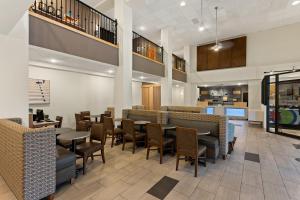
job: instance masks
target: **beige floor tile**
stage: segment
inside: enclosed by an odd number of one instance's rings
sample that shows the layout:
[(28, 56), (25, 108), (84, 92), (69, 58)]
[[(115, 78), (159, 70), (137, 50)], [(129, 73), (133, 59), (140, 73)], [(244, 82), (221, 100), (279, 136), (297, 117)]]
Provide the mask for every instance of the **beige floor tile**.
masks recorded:
[(217, 191), (215, 200), (239, 200), (239, 192), (238, 192), (234, 190), (230, 189), (220, 186)]
[(216, 193), (216, 192), (219, 187), (221, 182), (220, 177), (216, 176), (207, 176), (202, 178), (198, 185), (199, 188), (211, 193)]
[(264, 200), (264, 195), (263, 190), (262, 188), (256, 187), (249, 185), (242, 184), (240, 195), (240, 200)]
[(284, 186), (275, 185), (267, 182), (264, 182), (263, 185), (265, 197), (266, 200), (285, 200), (289, 199), (289, 197), (286, 190)]
[(189, 200), (189, 198), (181, 193), (178, 192), (174, 190), (172, 191), (168, 194), (164, 200)]
[(226, 171), (223, 177), (222, 176), (221, 185), (222, 187), (229, 188), (238, 192), (240, 191), (241, 184), (242, 178), (242, 177), (243, 176), (230, 173), (226, 173)]
[(115, 183), (108, 187), (106, 187), (99, 191), (90, 198), (93, 200), (111, 200), (115, 198), (120, 194), (128, 189), (131, 186), (126, 183), (122, 181), (119, 181)]
[(173, 190), (174, 190), (180, 193), (185, 195), (186, 196), (190, 196), (194, 191), (199, 183), (201, 178), (197, 177), (197, 178), (191, 175), (187, 175), (180, 180), (174, 188)]
[(289, 197), (290, 197), (296, 200), (300, 200), (300, 184), (299, 184), (289, 181), (286, 180), (284, 181), (285, 187), (289, 195)]
[(200, 200), (198, 199), (205, 200), (214, 200), (215, 196), (215, 194), (211, 193), (208, 192), (198, 187), (194, 190), (194, 191), (190, 197), (190, 200)]
[(244, 170), (242, 181), (243, 184), (249, 185), (255, 187), (257, 187), (262, 189), (263, 185), (262, 187), (262, 178), (260, 173), (252, 172), (254, 171)]

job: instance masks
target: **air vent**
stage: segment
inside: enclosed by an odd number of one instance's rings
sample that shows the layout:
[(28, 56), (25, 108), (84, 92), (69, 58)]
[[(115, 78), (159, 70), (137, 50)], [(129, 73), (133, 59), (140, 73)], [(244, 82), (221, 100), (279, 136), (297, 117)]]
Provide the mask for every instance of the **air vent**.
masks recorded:
[(195, 19), (192, 19), (192, 23), (195, 24), (199, 24), (199, 20), (197, 18), (193, 18)]

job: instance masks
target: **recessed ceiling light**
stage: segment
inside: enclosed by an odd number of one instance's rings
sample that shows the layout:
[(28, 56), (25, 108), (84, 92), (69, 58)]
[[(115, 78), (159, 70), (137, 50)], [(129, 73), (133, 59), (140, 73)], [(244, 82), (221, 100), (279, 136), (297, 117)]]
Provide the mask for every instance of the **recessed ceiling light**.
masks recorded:
[(294, 6), (299, 5), (300, 4), (300, 0), (295, 0), (297, 1), (293, 1), (292, 4)]
[(106, 71), (110, 74), (115, 73), (113, 72), (115, 71), (111, 70)]
[(147, 29), (143, 26), (141, 26), (138, 28), (142, 31), (146, 30)]
[(208, 85), (204, 85), (204, 87), (208, 87)]
[(186, 6), (186, 2), (185, 1), (181, 1), (180, 4), (181, 8), (182, 7)]
[(205, 27), (201, 25), (201, 26), (198, 27), (198, 31), (201, 32), (205, 30)]
[(178, 89), (179, 85), (178, 84), (174, 86), (176, 86)]
[(55, 59), (50, 59), (50, 62), (53, 63), (57, 63), (59, 61)]
[(242, 83), (238, 83), (239, 86), (243, 84)]
[(146, 78), (147, 77), (142, 76), (138, 77), (142, 80)]

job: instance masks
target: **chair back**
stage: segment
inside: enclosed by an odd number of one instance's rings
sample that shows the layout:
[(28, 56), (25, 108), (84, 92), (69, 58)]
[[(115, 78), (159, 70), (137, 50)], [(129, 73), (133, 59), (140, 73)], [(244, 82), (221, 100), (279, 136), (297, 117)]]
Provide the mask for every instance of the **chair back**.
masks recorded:
[(160, 124), (150, 123), (151, 124), (147, 124), (147, 130), (146, 128), (147, 132), (148, 142), (156, 144), (161, 144), (163, 139), (163, 132), (161, 128), (161, 125)]
[(93, 140), (100, 141), (102, 145), (105, 145), (106, 141), (106, 134), (104, 130), (104, 126), (103, 124), (95, 123), (94, 123), (91, 128), (91, 132), (90, 139), (92, 142)]
[(107, 117), (111, 117), (111, 114), (109, 113), (104, 113), (106, 114), (101, 114), (100, 117), (100, 123), (104, 123), (104, 118)]
[(122, 121), (123, 131), (126, 135), (127, 134), (134, 136), (135, 134), (134, 125), (134, 121), (129, 119), (123, 119)]
[(82, 111), (81, 113), (80, 111), (81, 119), (82, 120), (86, 120), (90, 119), (90, 111)]
[(59, 124), (55, 126), (57, 127), (55, 128), (61, 128), (62, 126), (63, 117), (61, 116), (56, 116), (56, 121), (59, 121)]
[(75, 119), (77, 125), (81, 119), (81, 114), (75, 113)]
[(104, 127), (105, 131), (113, 131), (114, 129), (113, 119), (110, 117), (104, 117)]
[(198, 129), (190, 128), (176, 127), (176, 143), (177, 153), (187, 156), (193, 156), (191, 157), (197, 156), (198, 150), (197, 130)]

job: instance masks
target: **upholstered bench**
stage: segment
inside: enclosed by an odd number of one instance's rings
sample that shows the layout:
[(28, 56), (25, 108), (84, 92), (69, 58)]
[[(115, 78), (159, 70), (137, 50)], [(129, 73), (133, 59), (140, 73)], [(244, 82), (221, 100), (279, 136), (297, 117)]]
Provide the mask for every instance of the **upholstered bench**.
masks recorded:
[(68, 181), (72, 182), (76, 175), (76, 155), (68, 150), (62, 147), (57, 145), (56, 148), (56, 185), (59, 185), (63, 183)]

